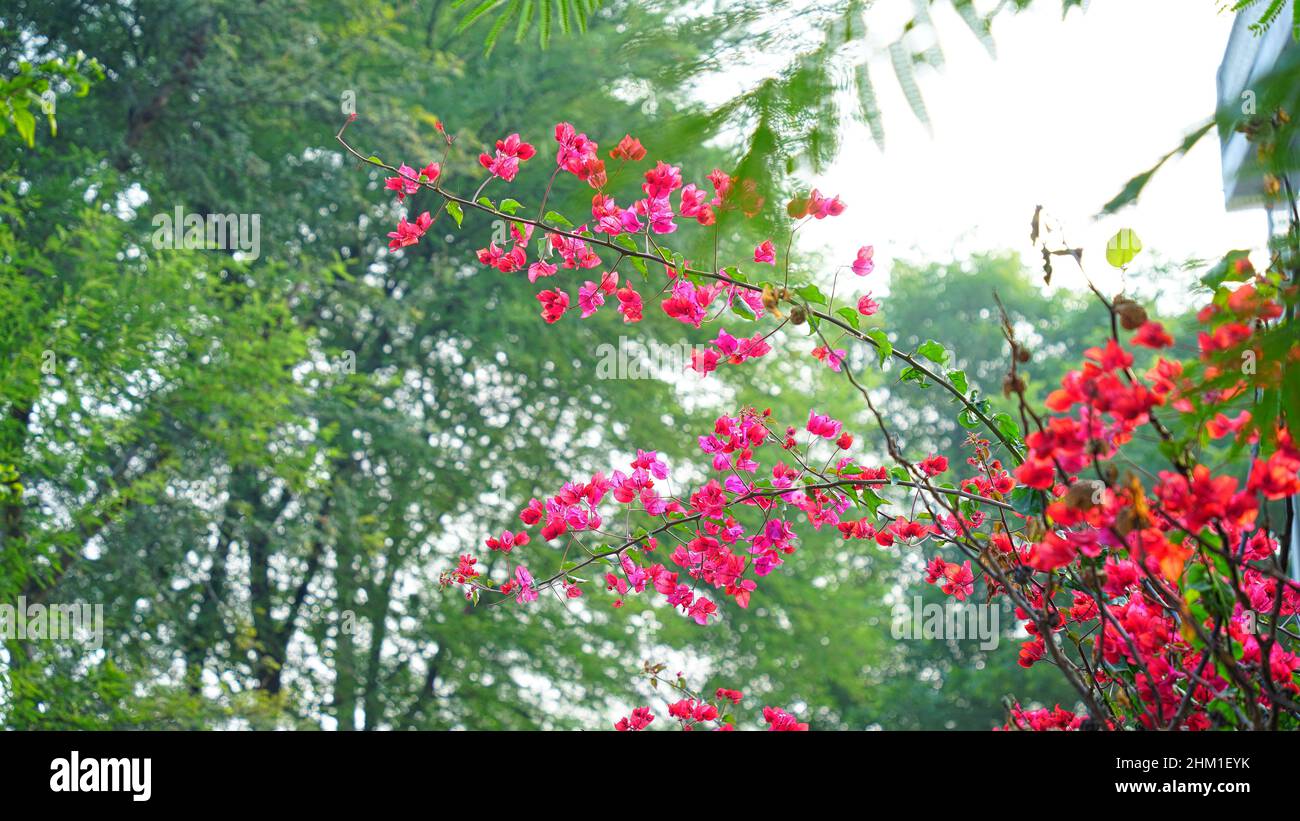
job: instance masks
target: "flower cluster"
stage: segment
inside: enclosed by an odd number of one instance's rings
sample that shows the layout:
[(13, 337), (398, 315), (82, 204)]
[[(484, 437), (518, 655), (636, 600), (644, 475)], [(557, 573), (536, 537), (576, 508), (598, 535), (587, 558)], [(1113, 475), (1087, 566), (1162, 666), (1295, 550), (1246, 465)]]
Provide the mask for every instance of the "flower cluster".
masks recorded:
[[(514, 133), (478, 158), (489, 176), (472, 199), (449, 194), (438, 163), (417, 172), (403, 165), (385, 184), (401, 201), (424, 186), (445, 197), (447, 209), (474, 208), (510, 221), (510, 244), (479, 250), (479, 263), (505, 275), (526, 272), (529, 283), (567, 271), (601, 270), (577, 285), (575, 299), (561, 286), (536, 293), (544, 322), (558, 323), (575, 305), (584, 320), (613, 307), (627, 324), (642, 320), (646, 302), (620, 267), (627, 261), (648, 281), (665, 316), (697, 329), (726, 311), (749, 322), (780, 323), (748, 333), (723, 330), (692, 355), (689, 367), (701, 374), (767, 356), (772, 335), (787, 323), (810, 326), (813, 357), (854, 384), (876, 419), (894, 467), (864, 466), (842, 421), (812, 408), (802, 429), (777, 424), (769, 411), (746, 407), (722, 416), (697, 441), (710, 470), (705, 480), (675, 491), (666, 462), (654, 451), (639, 451), (619, 469), (566, 484), (546, 500), (532, 499), (518, 516), (526, 529), (486, 539), (490, 552), (561, 554), (557, 570), (536, 580), (522, 563), (494, 582), (466, 555), (442, 579), (476, 601), (485, 594), (527, 604), (544, 592), (579, 599), (590, 566), (615, 607), (648, 592), (702, 626), (761, 594), (760, 582), (798, 551), (798, 527), (835, 528), (844, 540), (874, 543), (876, 550), (924, 550), (925, 580), (959, 602), (976, 596), (1007, 597), (1029, 638), (1018, 650), (1022, 667), (1051, 662), (1078, 692), (1079, 709), (1011, 709), (1006, 729), (1277, 727), (1300, 726), (1300, 647), (1283, 622), (1300, 614), (1300, 586), (1288, 576), (1270, 505), (1300, 494), (1300, 454), (1289, 425), (1300, 353), (1287, 319), (1300, 300), (1283, 263), (1261, 273), (1236, 254), (1206, 276), (1215, 298), (1200, 314), (1195, 359), (1178, 359), (1174, 335), (1128, 295), (1102, 300), (1111, 317), (1107, 338), (1090, 348), (1036, 410), (1016, 369), (1031, 359), (1003, 316), (1013, 364), (1003, 387), (1024, 425), (967, 389), (965, 374), (944, 369), (944, 351), (897, 352), (881, 331), (862, 325), (881, 310), (869, 291), (837, 310), (815, 285), (789, 284), (791, 246), (798, 225), (844, 214), (845, 202), (814, 189), (789, 200), (790, 232), (783, 255), (771, 238), (756, 246), (749, 275), (734, 266), (699, 270), (658, 243), (687, 223), (716, 231), (720, 211), (754, 215), (763, 203), (752, 183), (716, 169), (697, 185), (677, 166), (659, 159), (644, 168), (635, 194), (614, 192), (596, 142), (565, 122), (555, 128), (556, 167), (594, 189), (589, 225), (520, 217), (514, 199), (497, 206), (478, 194), (493, 180), (509, 182), (537, 151)], [(960, 404), (960, 422), (969, 428), (967, 470), (954, 471), (942, 455), (908, 459), (847, 364), (856, 345), (905, 362), (902, 382), (939, 383)], [(721, 701), (739, 702), (739, 692), (720, 689), (712, 702), (691, 693), (669, 705), (667, 715), (686, 729), (725, 722)], [(1124, 450), (1139, 438), (1156, 439), (1169, 469), (1134, 468)], [(426, 212), (389, 234), (394, 251), (417, 244), (436, 218)], [(622, 166), (647, 160), (648, 150), (629, 134), (607, 156)], [(845, 268), (864, 278), (875, 270), (874, 248), (865, 244)], [(807, 729), (790, 714), (769, 706), (762, 716), (771, 729)], [(644, 730), (655, 718), (646, 706), (619, 720), (617, 729)], [(542, 255), (530, 260), (528, 243), (535, 229), (545, 237)], [(910, 496), (900, 516), (886, 492)], [(1247, 447), (1249, 464), (1238, 470), (1234, 460)]]
[[(645, 671), (654, 687), (664, 685), (681, 698), (667, 704), (667, 716), (676, 721), (679, 728), (684, 731), (709, 730), (726, 732), (735, 730), (735, 721), (728, 709), (740, 705), (744, 698), (743, 692), (720, 687), (715, 691), (713, 699), (709, 699), (688, 689), (681, 672), (673, 679), (663, 678), (664, 665), (646, 665)], [(799, 721), (794, 715), (780, 708), (763, 706), (761, 716), (769, 731), (809, 731), (809, 723)], [(614, 729), (619, 732), (644, 730), (656, 719), (649, 706), (640, 706), (614, 723)]]

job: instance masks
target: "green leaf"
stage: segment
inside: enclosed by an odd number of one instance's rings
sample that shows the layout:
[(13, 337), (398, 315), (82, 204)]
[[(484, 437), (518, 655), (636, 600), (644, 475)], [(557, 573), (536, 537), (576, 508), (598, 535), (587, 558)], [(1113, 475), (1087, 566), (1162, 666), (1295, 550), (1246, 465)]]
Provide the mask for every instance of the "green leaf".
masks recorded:
[(1021, 441), (1021, 435), (1019, 427), (1014, 418), (1004, 411), (996, 414), (992, 417), (992, 421), (1002, 435), (1010, 441), (1017, 444)]
[(860, 321), (858, 312), (855, 309), (847, 307), (842, 307), (835, 312), (856, 330), (860, 330)]
[(1015, 488), (1010, 494), (1009, 501), (1015, 510), (1023, 515), (1032, 516), (1041, 514), (1045, 508), (1045, 498), (1042, 492), (1024, 485)]
[(878, 365), (882, 368), (892, 355), (893, 351), (893, 347), (886, 334), (882, 329), (874, 329), (866, 332), (866, 336), (876, 344), (878, 357)]
[(457, 201), (448, 200), (446, 206), (447, 211), (455, 221), (458, 227), (462, 225), (464, 213), (460, 205)]
[(946, 372), (946, 377), (951, 384), (961, 393), (965, 395), (968, 389), (968, 384), (967, 377), (964, 371), (959, 369)]
[(1132, 229), (1123, 228), (1109, 239), (1106, 249), (1106, 259), (1113, 267), (1122, 268), (1128, 265), (1143, 248), (1140, 238)]
[(753, 315), (747, 305), (743, 300), (736, 299), (731, 301), (731, 311), (736, 315), (748, 321), (754, 321), (758, 318)]
[(1248, 260), (1250, 251), (1240, 250), (1232, 250), (1225, 257), (1205, 274), (1201, 279), (1202, 284), (1210, 288), (1216, 288), (1226, 281), (1243, 281), (1253, 276), (1253, 269), (1248, 267), (1238, 270), (1238, 265), (1241, 260)]
[(921, 387), (929, 387), (929, 383), (926, 378), (925, 374), (920, 370), (912, 366), (906, 366), (900, 373), (899, 378), (901, 382), (915, 382)]
[(942, 365), (947, 361), (949, 353), (943, 345), (932, 339), (929, 339), (917, 348), (917, 353), (934, 363)]
[(548, 211), (545, 216), (544, 221), (552, 224), (562, 229), (569, 230), (575, 226), (567, 218), (555, 211)]
[(626, 234), (618, 234), (613, 239), (614, 244), (629, 251), (629, 252), (636, 253), (638, 249), (634, 241)]
[(1175, 156), (1186, 153), (1206, 134), (1210, 131), (1215, 123), (1211, 120), (1189, 134), (1177, 148), (1162, 157), (1154, 166), (1130, 179), (1125, 185), (1122, 191), (1103, 206), (1099, 217), (1112, 214), (1135, 201), (1157, 171), (1169, 160)]
[(26, 106), (18, 106), (13, 109), (12, 118), (16, 128), (25, 143), (30, 147), (34, 147), (35, 119)]
[(795, 289), (795, 293), (802, 297), (808, 302), (818, 304), (823, 306), (828, 305), (828, 301), (826, 297), (818, 287), (812, 284)]

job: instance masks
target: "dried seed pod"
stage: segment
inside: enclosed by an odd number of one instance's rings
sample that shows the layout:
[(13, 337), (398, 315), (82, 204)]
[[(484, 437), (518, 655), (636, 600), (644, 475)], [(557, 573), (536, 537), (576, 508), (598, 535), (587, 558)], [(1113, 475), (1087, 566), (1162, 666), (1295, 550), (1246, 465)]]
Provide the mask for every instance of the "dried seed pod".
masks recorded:
[(797, 325), (801, 325), (806, 321), (807, 317), (806, 313), (803, 307), (797, 305), (791, 309), (790, 316), (792, 324)]
[(1020, 394), (1025, 388), (1025, 382), (1019, 375), (1008, 373), (1004, 379), (1002, 389), (1004, 397), (1008, 398), (1014, 394)]
[(1062, 499), (1066, 506), (1076, 510), (1085, 511), (1100, 505), (1105, 488), (1105, 484), (1095, 478), (1091, 480), (1081, 480), (1072, 484)]
[(1015, 357), (1018, 362), (1023, 363), (1029, 362), (1031, 355), (1029, 350), (1023, 346), (1017, 344), (1015, 350)]
[(1136, 330), (1148, 321), (1148, 316), (1144, 308), (1135, 301), (1123, 296), (1118, 296), (1112, 303), (1115, 311), (1119, 317), (1121, 326), (1126, 330)]

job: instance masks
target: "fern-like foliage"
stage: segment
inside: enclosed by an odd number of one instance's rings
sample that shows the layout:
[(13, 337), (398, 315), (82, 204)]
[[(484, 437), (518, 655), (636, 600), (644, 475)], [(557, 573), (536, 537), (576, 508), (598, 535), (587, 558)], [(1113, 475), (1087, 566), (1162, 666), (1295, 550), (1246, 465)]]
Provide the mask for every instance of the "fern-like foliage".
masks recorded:
[[(945, 60), (931, 12), (955, 12), (992, 56), (997, 54), (991, 27), (998, 16), (1023, 11), (1035, 0), (1004, 0), (982, 13), (974, 0), (907, 0), (890, 8), (871, 0), (723, 0), (706, 11), (684, 0), (612, 0), (604, 4), (590, 0), (455, 0), (452, 8), (462, 12), (458, 32), (491, 20), (485, 44), (490, 52), (513, 20), (517, 43), (536, 27), (543, 47), (550, 41), (552, 25), (559, 23), (562, 32), (585, 31), (588, 25), (612, 25), (653, 8), (689, 39), (704, 37), (715, 45), (706, 56), (664, 60), (662, 75), (650, 79), (660, 87), (678, 86), (687, 98), (700, 86), (739, 86), (732, 96), (704, 110), (683, 100), (674, 126), (657, 135), (656, 150), (670, 156), (673, 140), (697, 143), (719, 137), (741, 149), (735, 173), (756, 184), (765, 195), (781, 189), (783, 179), (798, 172), (820, 172), (837, 153), (846, 122), (865, 123), (875, 144), (884, 147), (885, 131), (878, 84), (883, 70), (892, 74), (913, 116), (928, 128), (930, 120), (922, 93), (923, 72), (943, 67)], [(1060, 0), (1063, 15), (1086, 0)], [(900, 4), (905, 11), (886, 24), (885, 12), (897, 11)], [(769, 206), (777, 206), (775, 197), (768, 196)]]
[[(1258, 20), (1249, 26), (1250, 30), (1256, 35), (1261, 35), (1271, 28), (1286, 7), (1288, 0), (1269, 0)], [(1294, 39), (1300, 40), (1300, 0), (1290, 0), (1292, 7), (1292, 35)], [(1263, 0), (1236, 0), (1228, 7), (1231, 12), (1237, 13), (1256, 6)]]
[(488, 54), (496, 47), (501, 35), (511, 23), (515, 22), (514, 43), (521, 43), (536, 24), (540, 46), (545, 49), (550, 42), (554, 26), (558, 25), (560, 32), (567, 35), (574, 29), (582, 33), (586, 33), (589, 20), (603, 5), (602, 0), (453, 0), (452, 9), (467, 9), (458, 25), (457, 32), (462, 33), (484, 18), (492, 21), (485, 38), (485, 50)]

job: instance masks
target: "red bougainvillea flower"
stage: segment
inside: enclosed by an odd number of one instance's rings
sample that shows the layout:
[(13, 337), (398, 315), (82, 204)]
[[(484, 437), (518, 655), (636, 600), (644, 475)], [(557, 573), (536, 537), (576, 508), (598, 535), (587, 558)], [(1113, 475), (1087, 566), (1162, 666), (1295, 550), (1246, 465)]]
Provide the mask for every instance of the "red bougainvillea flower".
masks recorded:
[(621, 139), (614, 149), (610, 151), (609, 156), (614, 159), (620, 159), (634, 162), (643, 159), (646, 155), (646, 150), (638, 139), (634, 138), (629, 133)]
[(874, 260), (873, 262), (874, 248), (870, 245), (866, 245), (858, 249), (856, 257), (851, 266), (853, 272), (859, 276), (865, 276), (871, 273), (874, 269)]
[(526, 545), (530, 542), (530, 536), (525, 532), (520, 532), (516, 534), (506, 530), (499, 537), (488, 538), (485, 543), (489, 549), (509, 553), (514, 547)]
[(721, 205), (730, 192), (734, 183), (734, 178), (724, 172), (720, 169), (715, 169), (706, 176), (715, 190), (715, 195), (710, 204), (717, 206)]
[(1206, 423), (1206, 430), (1212, 439), (1218, 439), (1230, 434), (1236, 434), (1250, 423), (1252, 416), (1249, 411), (1243, 410), (1235, 417), (1229, 417), (1222, 412), (1218, 413)]
[(779, 708), (763, 707), (763, 717), (771, 731), (807, 731), (810, 726), (806, 723), (798, 722), (794, 716)]
[(946, 563), (944, 571), (944, 579), (941, 588), (944, 593), (952, 596), (959, 601), (963, 601), (974, 592), (973, 577), (969, 559), (960, 565), (953, 563)]
[(932, 455), (927, 457), (920, 463), (920, 467), (926, 476), (932, 477), (942, 473), (948, 469), (948, 460), (945, 456), (939, 455)]
[(739, 704), (743, 698), (742, 692), (735, 690), (722, 688), (718, 688), (715, 693), (715, 697), (720, 700), (727, 700), (734, 704)]
[(648, 706), (643, 706), (633, 710), (630, 716), (622, 718), (614, 725), (615, 729), (620, 732), (631, 731), (639, 731), (645, 729), (648, 725), (654, 721), (655, 717)]
[(618, 312), (624, 316), (624, 322), (628, 324), (639, 322), (642, 318), (643, 305), (641, 296), (630, 285), (626, 284), (617, 290), (616, 295), (619, 302)]
[(427, 211), (418, 216), (415, 223), (409, 223), (405, 217), (401, 217), (395, 231), (387, 234), (390, 239), (388, 247), (392, 250), (396, 250), (400, 248), (415, 245), (428, 229), (432, 222), (432, 216)]
[(542, 315), (547, 324), (552, 324), (559, 320), (567, 310), (570, 302), (569, 297), (563, 290), (545, 290), (537, 294), (537, 298), (542, 305)]
[(1174, 340), (1166, 331), (1161, 323), (1153, 321), (1148, 321), (1141, 326), (1131, 339), (1133, 344), (1154, 349), (1158, 349), (1170, 347), (1174, 344)]
[(754, 255), (754, 261), (757, 263), (766, 263), (775, 265), (775, 249), (772, 240), (767, 239), (755, 248)]
[(680, 279), (674, 282), (670, 296), (661, 302), (661, 307), (668, 316), (698, 328), (708, 316), (708, 307), (718, 292), (720, 286), (697, 286), (688, 280)]

